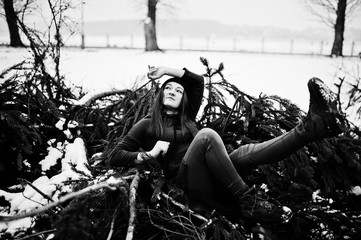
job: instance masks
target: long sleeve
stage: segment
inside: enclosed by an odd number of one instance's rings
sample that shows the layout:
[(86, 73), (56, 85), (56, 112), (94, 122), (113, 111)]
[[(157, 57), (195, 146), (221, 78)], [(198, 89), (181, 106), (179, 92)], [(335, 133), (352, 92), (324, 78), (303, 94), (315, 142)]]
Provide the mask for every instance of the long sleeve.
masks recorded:
[(109, 155), (109, 166), (122, 166), (120, 167), (128, 166), (135, 166), (135, 161), (139, 152), (141, 151), (141, 147), (145, 148), (143, 145), (148, 145), (143, 141), (147, 139), (146, 134), (147, 129), (149, 124), (149, 119), (143, 119), (134, 125), (127, 135), (123, 139), (119, 141)]
[(139, 149), (135, 147), (139, 144), (136, 139), (135, 139), (130, 136), (126, 136), (122, 141), (118, 142), (110, 154), (109, 159), (109, 165), (113, 167), (114, 166), (118, 166), (122, 167), (127, 166), (133, 166), (139, 152)]
[(181, 77), (191, 88), (191, 94), (189, 94), (188, 99), (189, 97), (190, 108), (191, 112), (190, 115), (192, 119), (195, 119), (200, 108), (202, 101), (204, 90), (204, 80), (203, 76), (194, 73), (185, 68), (184, 67), (185, 72), (183, 76)]

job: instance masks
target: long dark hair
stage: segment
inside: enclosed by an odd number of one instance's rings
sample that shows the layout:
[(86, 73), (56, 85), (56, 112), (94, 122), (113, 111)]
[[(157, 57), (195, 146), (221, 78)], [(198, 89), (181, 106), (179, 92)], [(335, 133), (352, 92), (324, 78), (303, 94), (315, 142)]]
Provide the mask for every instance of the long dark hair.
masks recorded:
[[(163, 91), (165, 86), (162, 87), (156, 96), (154, 102), (153, 106), (151, 110), (151, 116), (150, 131), (157, 137), (162, 136), (163, 132), (163, 113), (165, 109), (163, 102), (164, 95)], [(180, 124), (183, 137), (187, 136), (189, 133), (194, 137), (198, 130), (196, 126), (195, 121), (190, 117), (189, 112), (189, 103), (187, 95), (184, 90), (183, 95), (179, 108), (180, 110), (179, 114), (180, 118)]]

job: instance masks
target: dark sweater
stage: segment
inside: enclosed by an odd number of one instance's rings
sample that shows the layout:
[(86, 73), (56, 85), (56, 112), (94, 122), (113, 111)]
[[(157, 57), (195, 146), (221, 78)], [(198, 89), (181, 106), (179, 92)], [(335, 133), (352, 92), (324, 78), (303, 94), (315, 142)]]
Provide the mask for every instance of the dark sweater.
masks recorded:
[[(182, 135), (179, 116), (170, 116), (163, 114), (164, 131), (162, 137), (155, 137), (150, 131), (149, 126), (151, 121), (150, 117), (144, 118), (134, 125), (132, 128), (124, 138), (116, 144), (110, 155), (109, 162), (111, 166), (117, 166), (128, 167), (135, 166), (135, 161), (139, 152), (144, 151), (146, 152), (151, 150), (159, 139), (160, 140), (170, 142), (170, 145), (166, 155), (158, 158), (168, 179), (174, 178), (177, 174), (181, 162), (193, 138), (193, 137), (190, 133), (186, 136)], [(185, 69), (185, 74), (181, 77), (191, 86), (192, 92), (187, 93), (189, 100), (191, 110), (190, 115), (194, 120), (200, 107), (203, 95), (204, 87), (204, 78)]]

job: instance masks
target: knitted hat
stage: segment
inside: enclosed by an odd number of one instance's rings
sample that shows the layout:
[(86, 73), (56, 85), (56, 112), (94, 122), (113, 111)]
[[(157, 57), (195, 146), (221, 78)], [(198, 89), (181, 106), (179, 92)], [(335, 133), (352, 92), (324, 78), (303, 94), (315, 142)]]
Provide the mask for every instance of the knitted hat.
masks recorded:
[(164, 87), (165, 87), (167, 83), (171, 82), (175, 82), (181, 85), (184, 89), (184, 90), (187, 94), (187, 96), (190, 96), (191, 92), (191, 89), (189, 85), (184, 79), (176, 77), (172, 78), (171, 78), (167, 80), (162, 84), (161, 88), (164, 89)]

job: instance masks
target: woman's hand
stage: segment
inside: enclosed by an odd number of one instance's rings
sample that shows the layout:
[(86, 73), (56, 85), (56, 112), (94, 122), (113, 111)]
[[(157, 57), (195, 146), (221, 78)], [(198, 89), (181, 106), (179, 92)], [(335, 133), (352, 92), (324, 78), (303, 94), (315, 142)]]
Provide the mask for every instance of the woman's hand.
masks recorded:
[(160, 155), (164, 156), (167, 153), (170, 143), (165, 141), (157, 141), (157, 142), (151, 151), (144, 153), (139, 153), (136, 160), (135, 161), (136, 164), (138, 164), (150, 157), (155, 158), (156, 158)]

